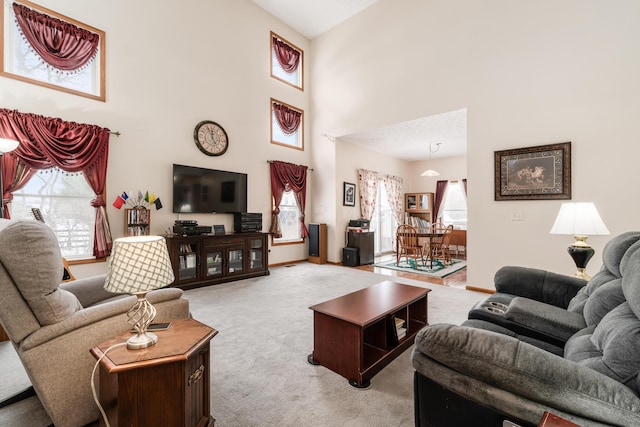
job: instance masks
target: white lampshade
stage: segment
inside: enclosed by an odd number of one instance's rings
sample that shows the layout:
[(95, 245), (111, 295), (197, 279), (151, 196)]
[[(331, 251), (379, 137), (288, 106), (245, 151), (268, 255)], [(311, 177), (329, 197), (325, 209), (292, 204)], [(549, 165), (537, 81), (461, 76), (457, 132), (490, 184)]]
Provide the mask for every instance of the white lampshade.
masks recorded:
[(10, 152), (14, 150), (18, 147), (19, 143), (18, 141), (10, 139), (2, 138), (0, 138), (0, 154)]
[(435, 176), (439, 176), (440, 174), (440, 173), (434, 170), (429, 169), (422, 173), (421, 176), (428, 176), (430, 177)]
[(568, 202), (562, 204), (555, 221), (551, 229), (550, 234), (556, 234), (580, 236), (599, 235), (609, 235), (610, 233), (600, 216), (594, 204), (590, 202)]
[(112, 252), (108, 261), (107, 274), (104, 286), (105, 290), (116, 293), (137, 293), (146, 292), (166, 286), (174, 281), (174, 275), (169, 256), (165, 239), (161, 236), (133, 236), (115, 239)]

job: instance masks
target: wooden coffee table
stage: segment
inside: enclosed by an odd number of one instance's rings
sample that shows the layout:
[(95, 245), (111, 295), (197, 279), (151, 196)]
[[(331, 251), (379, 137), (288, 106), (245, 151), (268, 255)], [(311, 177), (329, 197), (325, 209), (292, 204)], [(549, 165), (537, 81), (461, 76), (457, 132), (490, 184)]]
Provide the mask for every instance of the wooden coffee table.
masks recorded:
[(309, 307), (314, 313), (314, 351), (308, 357), (308, 362), (315, 365), (321, 365), (347, 378), (352, 386), (360, 388), (370, 387), (370, 379), (400, 354), (413, 344), (417, 332), (427, 324), (427, 295), (430, 289), (405, 285), (389, 281), (385, 281), (361, 290)]

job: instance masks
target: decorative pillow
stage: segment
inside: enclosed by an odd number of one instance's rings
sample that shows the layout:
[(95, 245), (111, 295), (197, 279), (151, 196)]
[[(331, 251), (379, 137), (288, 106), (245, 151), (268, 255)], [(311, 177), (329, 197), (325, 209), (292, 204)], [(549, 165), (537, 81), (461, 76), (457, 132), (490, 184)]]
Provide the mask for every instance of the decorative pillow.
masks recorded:
[(47, 325), (59, 322), (82, 308), (76, 297), (67, 291), (58, 288), (63, 274), (62, 259), (58, 242), (53, 232), (46, 224), (36, 221), (24, 220), (26, 221), (13, 221), (7, 226), (0, 230), (0, 261), (8, 272), (22, 296), (28, 304), (41, 325)]

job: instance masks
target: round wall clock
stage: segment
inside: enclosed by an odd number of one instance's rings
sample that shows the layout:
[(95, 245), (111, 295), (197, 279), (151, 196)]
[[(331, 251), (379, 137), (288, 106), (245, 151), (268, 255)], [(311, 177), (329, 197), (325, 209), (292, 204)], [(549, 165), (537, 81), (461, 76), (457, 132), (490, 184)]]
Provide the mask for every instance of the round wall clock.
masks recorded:
[(218, 124), (212, 121), (206, 120), (196, 124), (194, 131), (194, 140), (198, 148), (205, 154), (211, 156), (218, 156), (224, 154), (228, 147), (229, 140), (225, 130)]

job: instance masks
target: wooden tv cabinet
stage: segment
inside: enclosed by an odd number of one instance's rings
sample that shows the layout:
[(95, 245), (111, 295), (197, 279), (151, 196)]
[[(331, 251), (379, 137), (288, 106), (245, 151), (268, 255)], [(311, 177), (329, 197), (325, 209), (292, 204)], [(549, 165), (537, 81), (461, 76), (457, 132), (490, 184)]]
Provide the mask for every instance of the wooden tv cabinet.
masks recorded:
[[(310, 307), (314, 312), (314, 349), (307, 359), (310, 364), (322, 365), (348, 379), (351, 385), (358, 388), (369, 387), (371, 378), (394, 359), (412, 345), (418, 331), (428, 324), (427, 317), (427, 296), (431, 289), (405, 285), (389, 281), (385, 281), (363, 289)], [(406, 328), (406, 336), (399, 336), (395, 320), (400, 318)]]
[(259, 276), (269, 275), (268, 264), (268, 233), (254, 232), (245, 233), (209, 234), (184, 236), (176, 235), (165, 236), (174, 273), (175, 279), (171, 286), (188, 289)]

